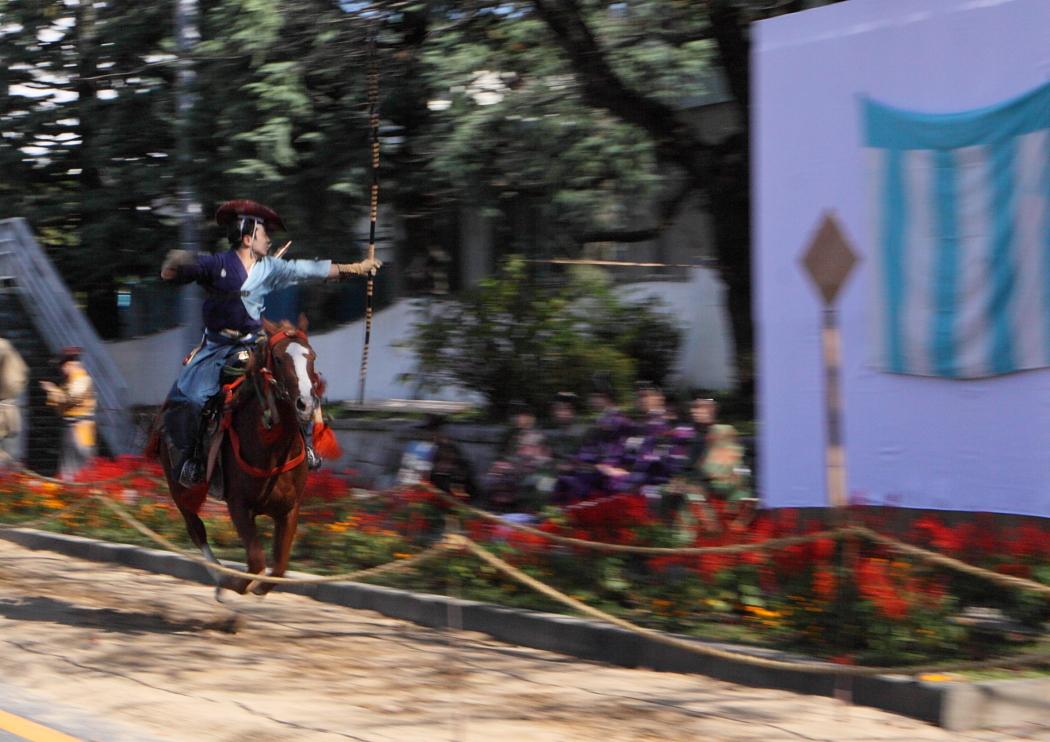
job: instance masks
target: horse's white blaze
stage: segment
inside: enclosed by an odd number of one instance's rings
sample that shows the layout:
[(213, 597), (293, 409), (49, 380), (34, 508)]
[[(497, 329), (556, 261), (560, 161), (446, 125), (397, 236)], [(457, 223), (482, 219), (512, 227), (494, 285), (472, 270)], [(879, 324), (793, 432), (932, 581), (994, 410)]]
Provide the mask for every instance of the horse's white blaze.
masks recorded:
[(312, 402), (312, 384), (308, 372), (308, 350), (303, 346), (296, 343), (288, 345), (287, 352), (292, 358), (298, 381), (300, 398), (309, 403)]

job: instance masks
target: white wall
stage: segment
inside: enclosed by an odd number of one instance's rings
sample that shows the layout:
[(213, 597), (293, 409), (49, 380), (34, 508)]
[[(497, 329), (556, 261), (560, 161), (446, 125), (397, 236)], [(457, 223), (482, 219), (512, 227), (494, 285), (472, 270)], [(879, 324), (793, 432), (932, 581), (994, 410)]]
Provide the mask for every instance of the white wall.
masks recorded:
[(727, 389), (733, 387), (733, 345), (728, 316), (725, 305), (726, 289), (715, 270), (707, 268), (694, 268), (689, 270), (690, 278), (688, 282), (654, 281), (628, 285), (620, 288), (628, 297), (639, 298), (649, 295), (657, 296), (663, 300), (670, 315), (683, 332), (682, 340), (674, 368), (675, 385), (684, 388)]
[[(1050, 80), (1050, 2), (1046, 0), (855, 0), (761, 22), (755, 29), (754, 52), (755, 282), (759, 386), (761, 489), (770, 506), (824, 505), (822, 388), (818, 300), (797, 262), (824, 210), (834, 210), (863, 257), (870, 251), (858, 96), (863, 94), (896, 107), (933, 113), (962, 111), (1002, 102)], [(839, 302), (843, 335), (843, 391), (849, 491), (869, 502), (944, 509), (981, 510), (1050, 516), (1050, 373), (1047, 369), (975, 381), (957, 381), (889, 375), (869, 368), (868, 299), (871, 261), (864, 261), (846, 286)]]
[[(724, 288), (713, 270), (700, 268), (691, 270), (690, 282), (650, 282), (630, 285), (620, 289), (635, 297), (654, 294), (663, 298), (674, 321), (686, 331), (676, 366), (677, 382), (684, 387), (728, 388), (731, 384), (732, 350), (728, 320), (724, 307)], [(127, 380), (132, 404), (143, 405), (159, 404), (166, 397), (187, 349), (179, 329), (150, 336), (108, 343), (107, 348)], [(378, 312), (374, 315), (365, 394), (366, 400), (409, 399), (415, 396), (412, 386), (398, 381), (398, 375), (413, 370), (414, 355), (406, 348), (395, 347), (409, 335), (411, 326), (419, 317), (412, 307), (419, 306), (414, 300), (403, 300)], [(357, 400), (359, 373), (364, 333), (363, 320), (327, 332), (311, 336), (311, 342), (318, 356), (317, 367), (328, 382), (328, 397), (332, 400)], [(471, 396), (460, 390), (448, 389), (441, 393), (424, 395), (431, 399), (464, 400)]]

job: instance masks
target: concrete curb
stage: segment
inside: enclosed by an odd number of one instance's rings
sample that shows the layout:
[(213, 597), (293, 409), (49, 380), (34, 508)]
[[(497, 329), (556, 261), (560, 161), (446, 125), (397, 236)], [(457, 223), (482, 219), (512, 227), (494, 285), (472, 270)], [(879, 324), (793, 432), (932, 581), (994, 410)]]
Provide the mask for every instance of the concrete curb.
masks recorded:
[[(828, 673), (778, 670), (694, 654), (609, 625), (565, 615), (550, 614), (379, 586), (348, 583), (282, 584), (277, 589), (352, 608), (368, 610), (434, 628), (446, 627), (449, 607), (459, 607), (462, 629), (484, 633), (501, 641), (625, 667), (641, 667), (659, 671), (696, 673), (735, 683), (826, 696), (847, 695), (855, 703), (919, 719), (955, 731), (1022, 723), (1050, 724), (1050, 678), (959, 683), (931, 683), (904, 676), (882, 676), (845, 678)], [(0, 529), (0, 537), (31, 549), (53, 551), (98, 562), (110, 562), (211, 585), (211, 579), (203, 565), (171, 552), (28, 529)], [(702, 643), (743, 654), (790, 660), (804, 660), (799, 656), (775, 651), (709, 642)], [(289, 577), (309, 575), (290, 571)]]

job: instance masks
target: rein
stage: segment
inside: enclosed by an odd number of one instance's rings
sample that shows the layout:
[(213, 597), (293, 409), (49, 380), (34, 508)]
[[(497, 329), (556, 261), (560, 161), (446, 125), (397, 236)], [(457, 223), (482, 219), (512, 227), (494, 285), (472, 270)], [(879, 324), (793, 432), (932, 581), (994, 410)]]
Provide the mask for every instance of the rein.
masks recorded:
[[(259, 478), (268, 478), (291, 471), (301, 465), (306, 456), (306, 443), (302, 432), (296, 424), (296, 429), (301, 445), (299, 454), (279, 465), (270, 469), (259, 468), (245, 461), (242, 455), (240, 438), (232, 422), (234, 399), (240, 386), (250, 374), (245, 374), (223, 388), (224, 396), (223, 418), (219, 429), (228, 432), (234, 457), (239, 467), (249, 475)], [(273, 352), (276, 345), (281, 342), (301, 337), (305, 341), (307, 336), (300, 329), (281, 329), (268, 338), (266, 351), (262, 366), (257, 372), (266, 386), (266, 403), (260, 398), (260, 404), (264, 410), (264, 416), (273, 403), (270, 393), (276, 389), (277, 385), (271, 369), (273, 362)], [(278, 390), (277, 397), (287, 400), (289, 395)], [(311, 378), (312, 385), (315, 389), (319, 383)]]

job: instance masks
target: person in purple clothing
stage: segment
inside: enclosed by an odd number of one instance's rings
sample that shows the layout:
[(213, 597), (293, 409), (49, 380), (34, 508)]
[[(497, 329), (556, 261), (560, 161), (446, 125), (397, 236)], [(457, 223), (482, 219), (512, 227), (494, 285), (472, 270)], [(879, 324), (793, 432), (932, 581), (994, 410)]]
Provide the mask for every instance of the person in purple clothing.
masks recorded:
[[(169, 253), (161, 269), (161, 278), (177, 284), (196, 282), (208, 292), (203, 305), (204, 335), (201, 344), (190, 354), (170, 392), (164, 411), (163, 428), (173, 466), (183, 487), (200, 484), (203, 478), (202, 412), (209, 401), (220, 391), (223, 368), (246, 363), (252, 345), (258, 341), (262, 328), (262, 315), (267, 295), (281, 288), (312, 280), (340, 279), (373, 274), (381, 267), (381, 262), (370, 258), (358, 263), (336, 264), (329, 260), (284, 260), (270, 255), (271, 235), (285, 226), (277, 213), (268, 207), (250, 200), (233, 200), (220, 205), (215, 221), (226, 230), (231, 250), (212, 254), (174, 250)], [(307, 435), (307, 458), (312, 469), (321, 463)]]

